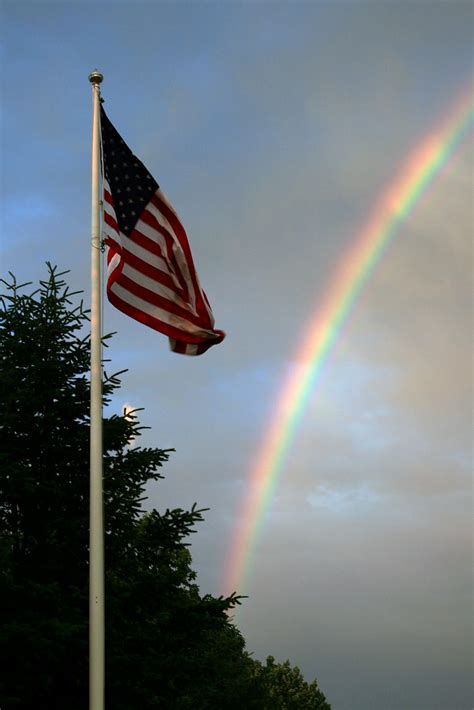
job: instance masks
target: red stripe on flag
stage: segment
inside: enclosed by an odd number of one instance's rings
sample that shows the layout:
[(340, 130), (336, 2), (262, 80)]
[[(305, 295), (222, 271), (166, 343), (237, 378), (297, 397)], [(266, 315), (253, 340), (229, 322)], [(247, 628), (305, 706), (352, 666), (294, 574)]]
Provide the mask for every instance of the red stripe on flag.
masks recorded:
[(158, 307), (172, 315), (177, 316), (188, 322), (198, 328), (205, 329), (203, 325), (202, 320), (199, 316), (180, 306), (176, 303), (150, 290), (143, 285), (124, 274), (122, 269), (121, 275), (115, 282), (127, 291), (153, 306)]
[(188, 267), (190, 276), (192, 280), (194, 291), (196, 295), (196, 305), (198, 310), (208, 322), (208, 327), (212, 327), (209, 311), (202, 297), (201, 290), (198, 280), (186, 232), (177, 215), (161, 198), (157, 192), (152, 196), (151, 201), (169, 222), (176, 236), (184, 254)]
[(119, 226), (116, 220), (110, 213), (104, 212), (104, 222), (114, 229), (118, 234), (119, 230)]
[[(108, 119), (102, 107), (102, 141), (104, 174), (104, 240), (107, 246), (107, 263), (108, 269), (107, 292), (110, 302), (120, 310), (136, 320), (168, 336), (172, 350), (189, 355), (198, 355), (225, 338), (224, 332), (214, 330), (214, 320), (208, 300), (200, 286), (186, 232), (176, 213), (143, 164), (138, 161), (122, 139), (117, 150), (119, 135)], [(119, 212), (115, 208), (116, 200), (120, 206)]]
[[(225, 337), (223, 331), (215, 331), (216, 336), (212, 338), (206, 339), (186, 333), (140, 310), (126, 302), (111, 290), (108, 294), (109, 301), (120, 310), (129, 316), (180, 343), (197, 344), (203, 347), (202, 353), (213, 345), (220, 343)], [(180, 353), (180, 350), (175, 351)]]
[[(158, 232), (165, 239), (166, 247), (166, 257), (172, 266), (174, 272), (179, 281), (184, 292), (188, 295), (185, 297), (187, 301), (189, 297), (188, 291), (189, 287), (185, 276), (182, 272), (175, 253), (175, 249), (177, 241), (169, 231), (159, 223), (156, 217), (149, 211), (145, 208), (139, 218), (152, 229)], [(139, 227), (136, 225), (133, 231), (137, 231), (140, 233)], [(153, 202), (153, 197), (150, 201)]]
[(132, 232), (131, 232), (127, 238), (156, 256), (162, 257), (168, 264), (170, 273), (174, 275), (179, 282), (182, 296), (185, 300), (189, 300), (189, 291), (186, 282), (176, 261), (174, 253), (171, 260), (169, 257), (166, 249), (164, 252), (159, 243), (155, 242), (148, 236), (143, 234), (137, 226)]
[(168, 273), (164, 272), (158, 268), (146, 262), (131, 252), (126, 247), (122, 252), (122, 257), (125, 262), (152, 280), (165, 286), (177, 294), (180, 298), (184, 298), (183, 294), (177, 289), (176, 284)]

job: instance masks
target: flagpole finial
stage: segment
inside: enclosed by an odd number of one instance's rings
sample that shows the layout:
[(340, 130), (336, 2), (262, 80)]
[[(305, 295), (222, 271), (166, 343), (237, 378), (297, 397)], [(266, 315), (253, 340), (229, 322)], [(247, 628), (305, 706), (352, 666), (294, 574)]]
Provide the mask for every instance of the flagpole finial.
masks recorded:
[(94, 71), (90, 73), (89, 78), (88, 76), (89, 80), (92, 84), (98, 84), (102, 83), (103, 79), (103, 75), (96, 69)]

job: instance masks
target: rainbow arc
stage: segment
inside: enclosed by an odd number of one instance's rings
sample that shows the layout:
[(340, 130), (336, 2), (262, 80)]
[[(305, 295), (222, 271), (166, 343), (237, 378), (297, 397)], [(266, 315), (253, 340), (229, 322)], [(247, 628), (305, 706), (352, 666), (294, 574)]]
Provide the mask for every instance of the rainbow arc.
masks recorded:
[(446, 118), (427, 135), (403, 164), (400, 171), (381, 194), (366, 222), (339, 263), (323, 299), (318, 305), (294, 355), (294, 360), (304, 365), (293, 369), (282, 385), (275, 407), (275, 413), (264, 434), (258, 451), (249, 471), (246, 495), (238, 516), (240, 523), (234, 534), (223, 581), (223, 588), (226, 593), (236, 590), (245, 594), (245, 586), (251, 570), (255, 548), (264, 518), (283, 470), (297, 428), (309, 398), (312, 394), (329, 355), (360, 293), (392, 238), (470, 131), (474, 123), (474, 92), (471, 85), (453, 107)]

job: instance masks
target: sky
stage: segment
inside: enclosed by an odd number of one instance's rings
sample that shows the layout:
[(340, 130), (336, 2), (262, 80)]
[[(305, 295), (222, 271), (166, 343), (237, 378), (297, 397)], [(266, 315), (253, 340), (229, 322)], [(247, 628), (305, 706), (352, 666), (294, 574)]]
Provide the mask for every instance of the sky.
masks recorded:
[[(25, 2), (1, 2), (1, 272), (13, 271), (21, 281), (44, 278), (47, 260), (69, 271), (69, 284), (89, 298), (91, 93), (88, 74), (97, 67), (104, 75), (102, 93), (109, 118), (157, 180), (185, 224), (199, 275), (226, 341), (196, 359), (169, 353), (167, 339), (104, 304), (105, 331), (117, 331), (108, 352), (110, 370), (129, 369), (111, 409), (142, 406), (143, 445), (175, 448), (161, 481), (148, 487), (148, 507), (209, 507), (190, 548), (202, 593), (227, 594), (233, 546), (250, 524), (244, 509), (256, 463), (278, 409), (279, 398), (290, 374), (315, 365), (301, 356), (301, 344), (376, 205), (422, 141), (448, 119), (473, 86), (473, 3), (460, 0), (267, 2)], [(316, 677), (334, 710), (470, 710), (474, 705), (472, 682), (472, 315), (473, 157), (471, 128), (398, 225), (364, 283), (310, 388), (268, 499), (258, 507), (258, 526), (244, 550), (245, 568), (237, 570), (236, 592), (247, 596), (234, 619), (256, 658), (290, 659), (310, 681)]]

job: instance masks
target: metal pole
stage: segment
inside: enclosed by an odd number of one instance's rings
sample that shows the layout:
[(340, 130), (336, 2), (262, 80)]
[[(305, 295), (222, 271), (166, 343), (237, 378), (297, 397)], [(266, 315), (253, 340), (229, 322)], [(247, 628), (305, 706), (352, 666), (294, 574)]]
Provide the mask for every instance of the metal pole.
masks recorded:
[(100, 272), (101, 248), (100, 143), (100, 84), (104, 78), (96, 69), (88, 77), (92, 85), (93, 103), (92, 148), (92, 185), (91, 250), (91, 363), (90, 386), (90, 538), (89, 559), (90, 563), (89, 612), (89, 704), (90, 710), (104, 710), (104, 550), (102, 473), (103, 463), (102, 438), (102, 375), (101, 352), (101, 276)]

